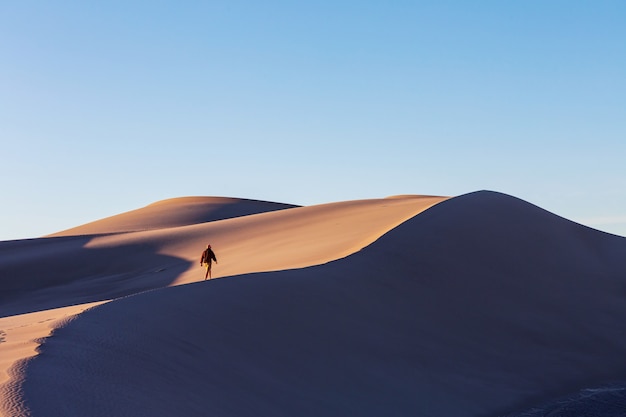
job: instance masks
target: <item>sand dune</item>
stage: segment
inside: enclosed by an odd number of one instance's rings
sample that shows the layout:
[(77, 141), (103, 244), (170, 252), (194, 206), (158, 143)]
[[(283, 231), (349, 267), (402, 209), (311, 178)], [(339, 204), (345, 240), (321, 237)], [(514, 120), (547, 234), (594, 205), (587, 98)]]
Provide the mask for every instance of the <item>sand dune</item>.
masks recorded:
[(293, 205), (254, 200), (216, 197), (184, 197), (160, 201), (149, 205), (143, 208), (120, 214), (52, 234), (51, 237), (60, 236), (87, 235), (127, 232), (158, 229), (196, 224), (289, 208), (298, 207)]
[[(17, 257), (27, 264), (34, 259), (14, 245), (39, 245), (37, 252), (52, 259), (75, 250), (126, 253), (128, 259), (118, 264), (97, 266), (98, 275), (87, 271), (66, 280), (71, 271), (34, 283), (22, 292), (9, 289), (8, 303), (1, 304), (7, 320), (46, 313), (48, 297), (61, 298), (55, 317), (76, 300), (94, 301), (94, 275), (104, 280), (106, 295), (147, 283), (146, 261), (168, 278), (150, 288), (172, 286), (113, 300), (55, 325), (36, 356), (16, 363), (11, 370), (12, 379), (3, 388), (5, 415), (44, 416), (205, 416), (498, 416), (522, 411), (553, 398), (626, 377), (626, 240), (573, 223), (513, 197), (493, 192), (478, 192), (450, 199), (410, 196), (296, 208), (200, 224), (108, 236), (57, 238), (61, 240), (7, 243), (11, 256), (1, 257), (7, 247), (0, 246), (0, 263), (28, 282), (33, 279), (8, 260)], [(215, 272), (226, 279), (198, 282), (197, 249), (210, 237), (220, 260)], [(30, 302), (43, 284), (49, 296)], [(19, 306), (31, 304), (22, 310), (44, 311), (16, 316)], [(97, 255), (84, 264), (97, 263)]]
[[(186, 224), (190, 221), (188, 208), (190, 199), (167, 200), (167, 222), (152, 216), (148, 219), (137, 218), (142, 209), (90, 224), (90, 230), (76, 228), (66, 236), (18, 241), (0, 242), (0, 331), (0, 384), (12, 377), (11, 385), (16, 387), (23, 378), (22, 371), (23, 362), (35, 354), (40, 338), (44, 338), (63, 320), (98, 303), (155, 288), (201, 280), (205, 273), (197, 264), (200, 252), (210, 239), (221, 261), (214, 271), (214, 277), (268, 270), (278, 270), (327, 262), (358, 250), (401, 222), (445, 198), (422, 196), (407, 196), (399, 200), (380, 199), (345, 202), (271, 212), (278, 204), (240, 200), (246, 206), (266, 208), (267, 213), (250, 215), (249, 210), (233, 209), (232, 199), (199, 199), (225, 203), (225, 208), (207, 204), (205, 214), (198, 212), (194, 214), (201, 223), (175, 227), (171, 224)], [(19, 415), (15, 391), (5, 387), (4, 401), (5, 415)], [(137, 229), (127, 224), (130, 217), (139, 220), (147, 230), (135, 232), (122, 232)], [(206, 222), (215, 212), (219, 212), (229, 220)], [(72, 235), (76, 233), (105, 233), (118, 231), (110, 235)]]

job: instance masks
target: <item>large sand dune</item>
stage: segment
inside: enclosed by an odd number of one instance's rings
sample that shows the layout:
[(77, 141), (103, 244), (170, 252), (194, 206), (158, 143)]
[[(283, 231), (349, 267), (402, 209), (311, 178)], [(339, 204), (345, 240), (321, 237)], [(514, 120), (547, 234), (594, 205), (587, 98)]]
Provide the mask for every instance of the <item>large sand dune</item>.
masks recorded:
[[(5, 415), (28, 416), (498, 416), (517, 412), (579, 390), (626, 378), (626, 240), (573, 223), (513, 197), (491, 192), (478, 192), (450, 199), (412, 196), (295, 208), (204, 223), (104, 236), (81, 236), (3, 243), (0, 247), (3, 298), (0, 323), (11, 358), (3, 363), (9, 371), (2, 393)], [(212, 242), (219, 259), (214, 275), (226, 278), (203, 282), (196, 258), (207, 240)], [(27, 265), (64, 258), (77, 264), (58, 273), (43, 269), (35, 278)], [(53, 335), (44, 340), (34, 357), (35, 342), (21, 348), (9, 339), (36, 334), (46, 336), (54, 328)], [(112, 300), (72, 317), (95, 301)]]
[[(288, 208), (284, 205), (246, 200), (202, 198), (200, 202), (224, 202), (224, 208), (205, 203), (206, 213), (194, 212), (200, 223), (190, 225), (189, 202), (196, 206), (197, 198), (172, 199), (166, 202), (167, 210), (161, 212), (168, 222), (154, 216), (150, 207), (126, 213), (106, 219), (60, 233), (61, 237), (18, 241), (0, 242), (0, 384), (9, 380), (10, 387), (4, 387), (0, 409), (5, 409), (4, 415), (27, 415), (26, 411), (20, 413), (19, 386), (24, 377), (23, 364), (34, 355), (39, 344), (62, 321), (98, 303), (152, 289), (202, 280), (205, 272), (197, 265), (201, 251), (209, 240), (218, 253), (219, 265), (214, 268), (214, 277), (261, 271), (287, 269), (324, 263), (357, 251), (400, 223), (444, 199), (440, 197), (404, 196), (399, 198), (353, 201), (275, 211), (277, 207)], [(130, 217), (143, 224), (140, 230), (127, 222)], [(222, 220), (208, 221), (218, 211)], [(136, 215), (143, 212), (147, 218)]]

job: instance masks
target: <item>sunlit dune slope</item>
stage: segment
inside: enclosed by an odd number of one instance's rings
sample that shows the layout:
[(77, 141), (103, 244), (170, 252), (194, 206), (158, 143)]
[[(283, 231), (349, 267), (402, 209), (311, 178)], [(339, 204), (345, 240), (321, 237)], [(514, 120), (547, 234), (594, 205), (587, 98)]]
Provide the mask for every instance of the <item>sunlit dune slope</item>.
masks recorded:
[(237, 198), (215, 197), (184, 197), (160, 201), (142, 208), (102, 219), (50, 235), (51, 237), (77, 235), (87, 235), (151, 230), (189, 225), (266, 212), (296, 207), (295, 205)]
[[(348, 255), (367, 245), (389, 230), (412, 216), (445, 199), (445, 197), (406, 196), (399, 199), (377, 199), (350, 201), (306, 207), (298, 207), (178, 227), (107, 235), (66, 236), (22, 241), (0, 242), (0, 317), (68, 305), (107, 300), (150, 289), (200, 280), (204, 278), (204, 272), (199, 265), (200, 254), (208, 242), (212, 244), (217, 254), (219, 264), (214, 267), (213, 277), (308, 266), (326, 262)], [(120, 223), (110, 220), (111, 229), (121, 230), (127, 219), (135, 216), (136, 212), (119, 215)], [(183, 209), (180, 219), (172, 211), (169, 217), (179, 223), (190, 220)], [(205, 219), (211, 215), (210, 209), (206, 216), (199, 216)]]
[(158, 290), (120, 299), (88, 311), (56, 331), (41, 348), (41, 353), (23, 368), (24, 383), (13, 388), (35, 416), (81, 415), (184, 416), (435, 416), (439, 417), (496, 416), (575, 389), (626, 375), (626, 294), (626, 239), (578, 225), (513, 197), (491, 192), (477, 192), (442, 202), (400, 224), (356, 253), (329, 263), (300, 269), (245, 275)]

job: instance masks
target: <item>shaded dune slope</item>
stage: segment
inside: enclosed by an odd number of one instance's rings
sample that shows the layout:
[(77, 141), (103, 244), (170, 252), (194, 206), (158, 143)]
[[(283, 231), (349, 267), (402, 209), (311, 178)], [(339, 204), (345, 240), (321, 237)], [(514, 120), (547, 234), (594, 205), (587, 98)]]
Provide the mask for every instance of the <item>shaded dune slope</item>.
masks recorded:
[(217, 197), (183, 197), (159, 201), (139, 209), (123, 213), (52, 234), (51, 237), (60, 236), (102, 234), (150, 230), (189, 225), (220, 220), (295, 207), (295, 205), (237, 198)]
[(513, 197), (491, 192), (478, 192), (447, 200), (408, 220), (357, 253), (323, 265), (294, 270), (247, 275), (163, 289), (125, 298), (91, 309), (59, 329), (41, 348), (41, 353), (25, 366), (25, 379), (18, 391), (33, 416), (169, 416), (173, 415), (270, 416), (496, 416), (593, 384), (626, 376), (626, 239), (577, 225)]
[(178, 257), (159, 253), (159, 249), (156, 242), (146, 241), (131, 242), (113, 247), (88, 247), (92, 239), (88, 236), (73, 236), (6, 242), (0, 242), (0, 317), (8, 316), (70, 305), (106, 300), (169, 285), (190, 266), (190, 262)]

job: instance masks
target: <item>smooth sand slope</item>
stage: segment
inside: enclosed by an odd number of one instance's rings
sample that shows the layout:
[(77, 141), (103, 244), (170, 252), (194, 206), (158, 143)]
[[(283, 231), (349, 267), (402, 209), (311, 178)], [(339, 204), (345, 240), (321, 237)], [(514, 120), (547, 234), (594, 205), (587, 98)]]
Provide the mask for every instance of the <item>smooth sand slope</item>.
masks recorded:
[[(261, 271), (286, 269), (319, 264), (353, 253), (370, 243), (390, 229), (445, 198), (422, 196), (404, 196), (395, 198), (342, 202), (302, 208), (256, 201), (213, 198), (186, 198), (170, 200), (57, 234), (61, 237), (0, 243), (0, 384), (13, 375), (12, 386), (17, 386), (24, 377), (20, 359), (34, 355), (41, 338), (45, 337), (62, 321), (97, 303), (151, 289), (201, 280), (205, 274), (198, 264), (199, 254), (209, 240), (218, 254), (219, 263), (214, 269), (214, 277)], [(16, 389), (4, 390), (5, 415), (19, 415)], [(154, 206), (163, 206), (168, 209), (160, 212), (164, 218), (154, 215)], [(141, 231), (125, 233), (137, 229), (130, 221), (131, 217), (141, 224)], [(204, 204), (206, 214), (197, 211), (197, 202)], [(210, 220), (218, 211), (222, 220)], [(190, 202), (194, 209), (193, 219), (189, 216)], [(224, 202), (223, 207), (216, 207), (215, 202)], [(201, 223), (189, 224), (194, 218)], [(177, 227), (164, 227), (172, 224), (182, 225)], [(276, 211), (276, 207), (289, 209)]]
[[(5, 406), (17, 415), (48, 416), (442, 416), (499, 416), (524, 410), (549, 399), (626, 377), (626, 239), (577, 225), (513, 197), (491, 192), (478, 192), (443, 201), (425, 211), (416, 210), (378, 237), (373, 229), (344, 243), (344, 255), (295, 270), (296, 261), (283, 268), (265, 268), (266, 272), (154, 290), (103, 304), (60, 324), (40, 348), (40, 354), (13, 367), (14, 379), (5, 388)], [(331, 233), (334, 221), (321, 222), (309, 229), (302, 225), (328, 207), (319, 207), (298, 220), (297, 211), (314, 208), (298, 208), (248, 217), (266, 219), (248, 227), (252, 240), (267, 235), (263, 223), (282, 213), (287, 225), (315, 233), (305, 246), (325, 252), (318, 244), (340, 235)], [(195, 240), (196, 225), (164, 232), (141, 232), (141, 238), (159, 242), (160, 256), (172, 256), (185, 245), (176, 246), (178, 232)], [(229, 258), (255, 249), (227, 239), (240, 228), (243, 218), (216, 222), (210, 230), (229, 247)], [(133, 248), (137, 234), (127, 234), (124, 241), (102, 236), (96, 246), (99, 250), (117, 245)], [(369, 202), (345, 203), (353, 210), (361, 209), (362, 221), (375, 219)], [(410, 197), (376, 200), (376, 204), (405, 204)], [(285, 254), (295, 254), (288, 232), (284, 231)], [(264, 265), (252, 252), (251, 265)], [(354, 211), (336, 225), (357, 218)], [(229, 272), (239, 267), (228, 264)]]

